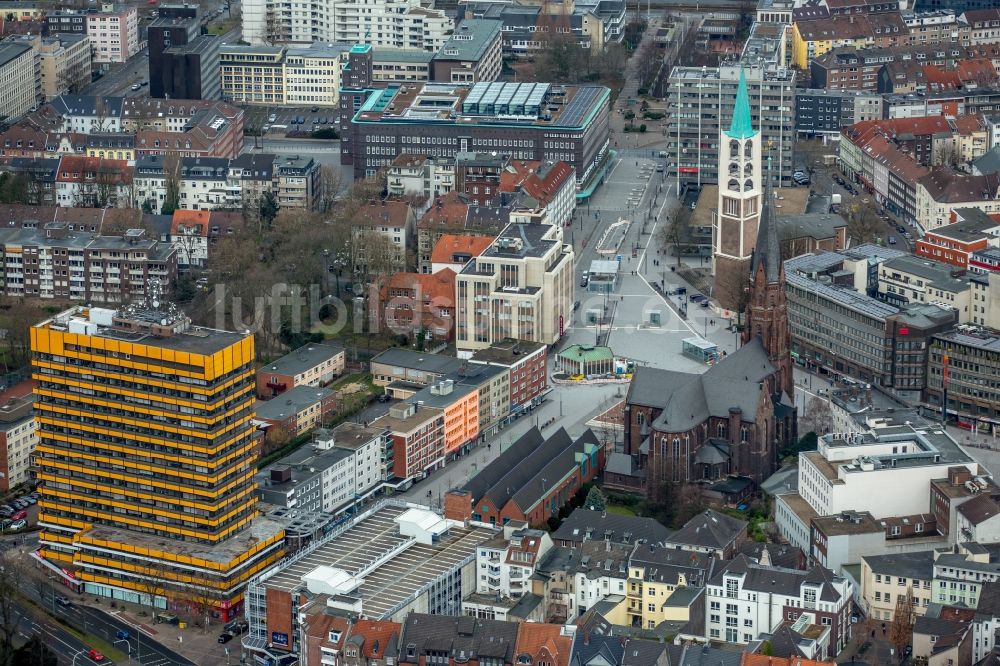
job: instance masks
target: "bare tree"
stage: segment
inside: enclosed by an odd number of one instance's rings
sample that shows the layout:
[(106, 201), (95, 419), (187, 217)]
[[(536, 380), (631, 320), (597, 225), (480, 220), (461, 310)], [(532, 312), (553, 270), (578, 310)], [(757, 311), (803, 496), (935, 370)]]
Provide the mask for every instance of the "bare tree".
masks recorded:
[(24, 575), (23, 567), (17, 559), (17, 552), (15, 548), (4, 553), (0, 566), (0, 666), (15, 666), (14, 658), (15, 642), (22, 620), (22, 612), (17, 600), (20, 583)]
[(874, 241), (881, 227), (880, 221), (871, 204), (855, 203), (848, 210), (847, 219), (848, 223), (847, 230), (848, 237), (856, 243), (861, 244)]
[(912, 643), (913, 638), (914, 612), (914, 600), (911, 586), (907, 588), (905, 595), (897, 595), (897, 603), (889, 630), (889, 639), (898, 654), (902, 654), (903, 649)]
[(179, 208), (180, 188), (180, 157), (174, 152), (164, 155), (163, 168), (165, 187), (165, 198), (160, 212), (164, 215), (171, 215), (175, 210)]
[(689, 248), (692, 237), (690, 222), (690, 211), (685, 207), (675, 206), (672, 210), (658, 233), (657, 241), (661, 250), (667, 251), (672, 250), (676, 256), (677, 266), (681, 266), (681, 257)]
[(320, 169), (320, 186), (321, 192), (320, 207), (321, 212), (327, 212), (331, 210), (340, 195), (343, 182), (342, 172), (337, 166), (331, 165), (323, 165)]
[(812, 431), (818, 435), (822, 435), (833, 431), (833, 412), (829, 402), (826, 400), (817, 396), (812, 396), (806, 406), (805, 414), (802, 419), (805, 432)]

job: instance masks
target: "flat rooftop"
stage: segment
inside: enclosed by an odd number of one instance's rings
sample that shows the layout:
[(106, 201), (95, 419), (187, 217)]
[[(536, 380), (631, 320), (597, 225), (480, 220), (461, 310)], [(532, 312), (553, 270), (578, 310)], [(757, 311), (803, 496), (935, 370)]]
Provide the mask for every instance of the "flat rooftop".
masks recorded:
[(969, 347), (989, 351), (1000, 352), (1000, 336), (986, 329), (976, 329), (969, 327), (961, 327), (955, 330), (937, 334), (934, 337), (943, 341), (951, 343), (957, 346)]
[[(354, 593), (361, 598), (364, 615), (374, 619), (382, 619), (390, 615), (411, 595), (443, 574), (461, 565), (469, 558), (474, 558), (478, 546), (496, 534), (490, 529), (452, 524), (447, 534), (434, 546), (414, 542), (404, 546), (411, 539), (401, 535), (395, 519), (407, 510), (408, 506), (388, 504), (349, 524), (347, 528), (329, 538), (309, 554), (277, 570), (263, 582), (264, 587), (290, 593), (305, 587), (302, 578), (320, 566), (342, 569), (352, 576), (363, 574), (364, 581)], [(367, 571), (372, 561), (402, 547), (401, 551), (377, 566), (371, 571)]]
[(293, 376), (304, 372), (343, 353), (345, 349), (339, 345), (328, 343), (309, 343), (283, 356), (272, 363), (262, 367), (257, 371), (289, 375)]
[(601, 108), (606, 108), (610, 97), (610, 90), (601, 86), (565, 86), (546, 83), (483, 82), (467, 85), (430, 82), (392, 86), (372, 94), (354, 117), (354, 121), (377, 123), (391, 122), (448, 124), (459, 125), (484, 124), (571, 128), (585, 128)]
[(490, 246), (480, 254), (480, 258), (509, 258), (542, 257), (555, 246), (559, 244), (559, 240), (548, 238), (554, 229), (549, 225), (544, 225), (524, 223), (514, 223), (507, 226)]
[[(231, 332), (188, 325), (184, 329), (169, 336), (159, 336), (143, 331), (132, 331), (110, 326), (98, 326), (92, 336), (201, 355), (210, 355), (223, 350), (239, 342), (252, 334)], [(67, 331), (70, 320), (87, 320), (90, 307), (76, 306), (36, 325), (35, 328), (46, 328)], [(133, 320), (148, 324), (155, 324), (164, 320), (175, 321), (186, 319), (181, 313), (165, 309), (140, 309), (133, 312)], [(127, 312), (126, 307), (116, 312)]]
[(236, 535), (216, 544), (209, 544), (172, 538), (162, 534), (148, 534), (110, 526), (96, 525), (86, 531), (86, 536), (94, 539), (141, 548), (221, 563), (229, 563), (248, 551), (256, 544), (276, 536), (284, 530), (279, 522), (260, 515), (252, 521), (249, 527)]
[(282, 420), (296, 414), (306, 408), (333, 396), (333, 392), (327, 388), (304, 386), (296, 386), (269, 400), (263, 401), (258, 400), (255, 404), (256, 417), (271, 420)]

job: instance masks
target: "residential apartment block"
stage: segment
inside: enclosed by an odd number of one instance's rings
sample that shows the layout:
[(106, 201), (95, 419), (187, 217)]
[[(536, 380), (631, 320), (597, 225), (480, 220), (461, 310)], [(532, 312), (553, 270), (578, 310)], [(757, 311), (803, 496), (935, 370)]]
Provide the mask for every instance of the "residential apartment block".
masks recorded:
[(262, 429), (277, 431), (277, 440), (286, 440), (308, 432), (321, 425), (336, 406), (336, 396), (331, 389), (301, 385), (292, 388), (282, 393), (280, 397), (265, 401), (259, 401), (255, 406), (258, 421), (262, 423)]
[(454, 28), (454, 22), (442, 11), (426, 8), (416, 0), (381, 0), (375, 3), (366, 3), (359, 0), (337, 0), (333, 3), (314, 0), (285, 7), (273, 0), (250, 0), (242, 10), (243, 38), (252, 45), (330, 43), (363, 44), (431, 51), (437, 51), (447, 40)]
[(850, 611), (853, 603), (854, 585), (850, 580), (818, 566), (806, 571), (763, 566), (740, 554), (708, 581), (705, 594), (705, 637), (710, 640), (723, 640), (728, 643), (745, 644), (752, 642), (762, 633), (771, 634), (784, 622), (791, 620), (793, 629), (803, 630), (809, 626), (818, 637), (822, 656), (833, 659), (844, 648), (851, 637)]
[(124, 63), (137, 53), (140, 45), (137, 7), (104, 3), (100, 12), (86, 14), (86, 32), (93, 47), (93, 57), (95, 63), (105, 64)]
[(257, 393), (260, 398), (267, 399), (279, 396), (285, 391), (298, 386), (307, 386), (316, 387), (330, 383), (344, 372), (346, 357), (344, 348), (334, 343), (309, 343), (258, 369), (257, 374)]
[[(211, 600), (211, 611), (225, 621), (242, 612), (245, 583), (281, 559), (284, 534), (279, 525), (257, 515), (253, 462), (257, 448), (253, 424), (253, 336), (194, 327), (182, 313), (162, 303), (157, 292), (120, 310), (76, 307), (31, 327), (39, 440), (36, 456), (41, 526), (39, 561), (74, 589), (87, 594), (162, 608), (190, 610), (189, 588)], [(91, 373), (98, 366), (118, 377), (117, 384), (95, 383)], [(198, 426), (178, 418), (181, 405), (204, 423)]]
[(34, 50), (40, 81), (38, 102), (48, 102), (62, 94), (77, 94), (91, 83), (92, 48), (89, 38), (84, 34), (58, 33), (47, 37), (39, 35), (18, 35), (9, 37), (5, 43), (16, 43), (28, 45)]
[(282, 458), (257, 474), (262, 500), (273, 505), (294, 509), (301, 514), (321, 513), (336, 514), (379, 491), (387, 478), (386, 457), (391, 451), (389, 431), (383, 428), (346, 422), (331, 430), (316, 430), (312, 443)]
[(917, 552), (865, 556), (861, 558), (860, 594), (861, 604), (868, 617), (878, 620), (888, 622), (893, 620), (901, 597), (911, 596), (913, 600), (913, 610), (916, 616), (924, 615), (932, 599), (932, 587), (934, 576), (934, 566), (935, 552), (930, 550), (922, 550)]
[(34, 399), (32, 382), (22, 382), (3, 392), (4, 404), (0, 406), (0, 490), (6, 493), (21, 484), (29, 483), (34, 477), (31, 467), (31, 460), (38, 442), (38, 425), (34, 418)]
[(527, 224), (510, 224), (499, 236), (490, 247), (468, 263), (456, 279), (456, 345), (460, 352), (472, 352), (508, 338), (551, 344), (561, 338), (570, 316), (574, 283), (574, 255), (571, 247), (562, 243), (562, 226)]
[(142, 229), (129, 230), (122, 236), (106, 236), (82, 227), (73, 229), (65, 222), (47, 222), (39, 228), (36, 222), (26, 221), (19, 224), (11, 223), (0, 228), (0, 245), (4, 258), (3, 291), (10, 296), (106, 303), (127, 303), (145, 295), (151, 280), (157, 282), (163, 290), (169, 288), (176, 276), (176, 253), (170, 245), (147, 237)]

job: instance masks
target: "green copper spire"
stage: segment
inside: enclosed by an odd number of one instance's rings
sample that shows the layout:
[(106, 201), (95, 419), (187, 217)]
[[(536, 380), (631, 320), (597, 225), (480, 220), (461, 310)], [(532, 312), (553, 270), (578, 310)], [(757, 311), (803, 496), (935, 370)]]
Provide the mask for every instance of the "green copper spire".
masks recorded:
[(754, 136), (756, 132), (753, 127), (752, 124), (747, 84), (744, 72), (741, 67), (740, 74), (739, 84), (731, 127), (727, 133), (727, 136), (734, 139), (746, 139)]

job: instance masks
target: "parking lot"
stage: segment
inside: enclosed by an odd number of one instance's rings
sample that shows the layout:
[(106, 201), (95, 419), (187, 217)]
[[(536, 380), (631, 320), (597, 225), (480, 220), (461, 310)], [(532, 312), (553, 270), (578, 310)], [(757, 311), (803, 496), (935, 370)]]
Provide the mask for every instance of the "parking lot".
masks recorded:
[(0, 505), (0, 530), (5, 533), (15, 532), (26, 529), (36, 524), (38, 511), (37, 502), (37, 493), (32, 492), (10, 496), (7, 502)]
[(267, 128), (266, 134), (279, 135), (300, 132), (309, 133), (316, 130), (327, 129), (337, 130), (337, 124), (339, 116), (339, 108), (318, 106), (297, 108), (292, 108), (268, 106), (246, 106), (247, 126)]

